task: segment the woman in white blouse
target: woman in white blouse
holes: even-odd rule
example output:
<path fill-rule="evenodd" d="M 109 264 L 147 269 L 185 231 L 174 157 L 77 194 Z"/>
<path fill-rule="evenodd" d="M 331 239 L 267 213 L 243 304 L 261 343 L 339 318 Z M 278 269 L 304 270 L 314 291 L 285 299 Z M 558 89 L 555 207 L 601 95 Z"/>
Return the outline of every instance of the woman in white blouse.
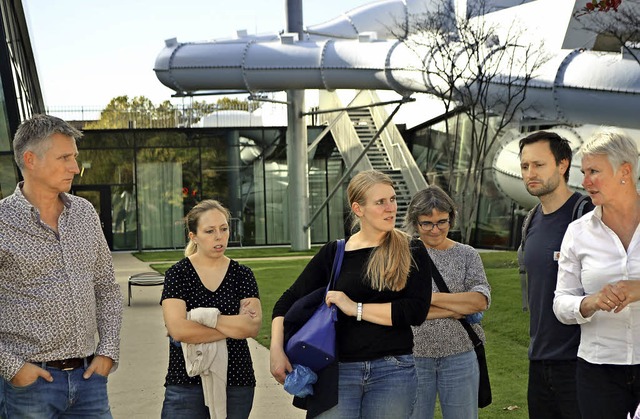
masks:
<path fill-rule="evenodd" d="M 555 315 L 563 324 L 581 324 L 581 338 L 578 354 L 577 380 L 578 401 L 583 418 L 623 419 L 634 412 L 640 400 L 640 286 L 640 198 L 636 189 L 638 174 L 638 152 L 636 142 L 622 131 L 605 128 L 596 133 L 581 149 L 582 158 L 583 186 L 591 197 L 596 209 L 570 224 L 564 237 L 560 252 L 558 278 L 553 307 Z"/>

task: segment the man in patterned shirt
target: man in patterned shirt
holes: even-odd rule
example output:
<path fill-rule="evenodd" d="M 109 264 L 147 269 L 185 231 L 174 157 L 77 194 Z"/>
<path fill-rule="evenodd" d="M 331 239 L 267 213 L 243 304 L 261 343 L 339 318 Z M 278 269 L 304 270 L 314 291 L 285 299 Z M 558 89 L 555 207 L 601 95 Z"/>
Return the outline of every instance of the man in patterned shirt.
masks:
<path fill-rule="evenodd" d="M 45 115 L 37 115 L 19 125 L 13 141 L 15 159 L 25 180 L 17 185 L 14 193 L 0 201 L 0 388 L 4 387 L 5 411 L 2 417 L 51 418 L 66 414 L 90 418 L 112 418 L 107 396 L 107 376 L 116 368 L 119 354 L 119 337 L 122 318 L 122 296 L 114 275 L 111 255 L 101 229 L 100 221 L 91 203 L 81 198 L 68 194 L 74 177 L 78 172 L 76 140 L 83 136 L 80 132 L 61 119 Z"/>

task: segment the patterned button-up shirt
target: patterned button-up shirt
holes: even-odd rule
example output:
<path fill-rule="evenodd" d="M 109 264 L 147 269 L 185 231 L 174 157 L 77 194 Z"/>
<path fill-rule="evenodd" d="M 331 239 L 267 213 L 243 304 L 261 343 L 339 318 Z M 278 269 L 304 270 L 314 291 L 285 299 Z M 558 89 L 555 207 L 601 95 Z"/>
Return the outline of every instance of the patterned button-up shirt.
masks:
<path fill-rule="evenodd" d="M 115 367 L 119 357 L 119 337 L 122 318 L 122 295 L 115 279 L 111 255 L 101 229 L 100 221 L 92 205 L 84 199 L 68 194 L 60 194 L 64 207 L 58 221 L 58 233 L 41 221 L 39 211 L 22 195 L 21 182 L 12 195 L 0 200 L 0 375 L 9 381 L 27 361 L 39 362 L 87 356 L 93 353 L 113 358 Z M 96 347 L 96 332 L 100 340 Z"/>

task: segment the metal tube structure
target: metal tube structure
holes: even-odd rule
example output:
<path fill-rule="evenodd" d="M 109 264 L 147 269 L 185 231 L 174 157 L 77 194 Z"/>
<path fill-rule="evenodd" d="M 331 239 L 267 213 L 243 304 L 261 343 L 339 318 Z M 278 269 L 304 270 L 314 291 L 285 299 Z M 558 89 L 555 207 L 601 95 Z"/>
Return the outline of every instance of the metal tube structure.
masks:
<path fill-rule="evenodd" d="M 195 94 L 200 91 L 223 90 L 243 90 L 251 92 L 314 89 L 352 89 L 393 90 L 404 96 L 413 92 L 432 92 L 443 87 L 431 76 L 438 73 L 443 57 L 426 44 L 409 45 L 384 31 L 403 21 L 411 28 L 412 16 L 419 20 L 420 13 L 438 3 L 430 0 L 384 0 L 365 5 L 327 23 L 301 29 L 301 6 L 288 12 L 289 26 L 286 33 L 197 42 L 180 43 L 175 39 L 167 40 L 155 63 L 154 69 L 158 78 L 163 84 L 181 94 Z M 545 35 L 545 55 L 550 59 L 532 76 L 523 105 L 523 118 L 566 124 L 601 124 L 640 129 L 640 120 L 635 112 L 640 98 L 640 66 L 630 53 L 588 50 L 588 46 L 594 43 L 595 34 L 575 29 L 568 16 L 574 9 L 569 2 L 550 0 L 523 1 L 519 0 L 489 0 L 497 11 L 486 15 L 496 21 L 512 22 L 517 18 L 530 27 L 523 31 L 519 43 L 537 42 L 533 35 Z M 503 81 L 510 76 L 511 65 L 507 62 L 492 81 L 490 87 L 493 94 L 508 94 L 509 85 Z M 487 47 L 483 53 L 490 61 L 493 49 Z M 472 84 L 472 77 L 467 80 L 464 73 L 459 82 Z M 299 0 L 286 0 L 289 8 Z M 297 33 L 298 41 L 292 41 L 290 33 Z M 420 31 L 410 36 L 420 39 Z M 556 14 L 548 15 L 548 10 L 555 10 Z"/>
<path fill-rule="evenodd" d="M 309 250 L 311 245 L 309 229 L 303 228 L 307 225 L 309 218 L 309 185 L 307 151 L 308 143 L 306 126 L 303 114 L 305 106 L 304 90 L 287 90 L 287 114 L 288 126 L 286 139 L 287 147 L 288 186 L 289 206 L 289 226 L 291 245 L 293 251 Z M 297 35 L 300 40 L 303 35 L 303 23 L 302 0 L 286 0 L 287 31 Z"/>
<path fill-rule="evenodd" d="M 393 90 L 405 97 L 414 92 L 434 93 L 448 87 L 436 76 L 446 59 L 427 42 L 406 43 L 398 38 L 392 29 L 406 28 L 409 39 L 420 40 L 423 33 L 418 23 L 423 14 L 434 10 L 440 2 L 433 0 L 378 0 L 352 10 L 330 21 L 302 29 L 302 0 L 285 0 L 287 4 L 287 28 L 285 33 L 254 36 L 240 35 L 236 38 L 199 42 L 178 43 L 176 39 L 167 40 L 155 63 L 154 70 L 161 83 L 183 95 L 215 90 L 242 90 L 250 92 L 287 91 L 289 95 L 289 127 L 287 136 L 292 242 L 293 249 L 306 249 L 309 238 L 301 227 L 309 225 L 306 129 L 299 112 L 304 112 L 304 98 L 293 93 L 309 89 Z M 561 2 L 554 0 L 487 0 L 487 12 L 478 18 L 496 25 L 498 38 L 506 36 L 516 22 L 522 30 L 517 43 L 508 47 L 520 50 L 521 45 L 536 45 L 542 40 L 547 61 L 531 75 L 524 99 L 520 105 L 519 125 L 582 126 L 612 125 L 635 131 L 640 129 L 637 111 L 640 100 L 640 67 L 636 58 L 640 53 L 636 45 L 629 50 L 598 50 L 598 35 L 580 28 L 572 15 L 585 3 L 580 0 Z M 523 187 L 516 167 L 512 170 L 512 162 L 517 162 L 517 153 L 505 147 L 493 162 L 497 186 L 514 200 L 525 206 L 531 198 Z M 488 86 L 492 95 L 497 97 L 509 95 L 509 89 L 522 83 L 523 75 L 512 74 L 513 61 L 501 64 Z M 477 56 L 481 64 L 490 63 L 497 56 L 491 45 L 485 45 Z M 464 73 L 459 79 L 460 87 L 474 88 L 473 75 Z M 459 62 L 456 68 L 472 68 L 480 63 Z M 624 2 L 626 7 L 640 8 L 639 2 Z M 456 7 L 457 13 L 464 16 L 468 11 Z M 453 2 L 461 7 L 470 2 Z"/>

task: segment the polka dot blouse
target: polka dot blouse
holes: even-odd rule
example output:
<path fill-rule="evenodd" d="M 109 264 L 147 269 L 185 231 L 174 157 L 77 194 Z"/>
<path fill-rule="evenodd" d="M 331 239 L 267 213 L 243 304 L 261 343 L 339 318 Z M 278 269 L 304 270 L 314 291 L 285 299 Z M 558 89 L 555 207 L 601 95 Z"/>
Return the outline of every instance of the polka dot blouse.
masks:
<path fill-rule="evenodd" d="M 185 301 L 187 311 L 200 307 L 218 308 L 223 315 L 234 315 L 239 313 L 241 300 L 247 298 L 259 298 L 258 287 L 252 271 L 248 267 L 231 260 L 227 271 L 219 287 L 213 292 L 204 286 L 189 259 L 184 258 L 169 269 L 165 274 L 165 281 L 161 299 L 175 298 Z M 249 349 L 246 339 L 237 339 L 227 338 L 228 355 L 227 386 L 250 386 L 255 387 L 255 377 Z M 169 343 L 170 352 L 168 372 L 166 376 L 165 385 L 196 384 L 202 384 L 199 376 L 191 377 L 187 375 L 182 349 L 174 344 Z"/>

